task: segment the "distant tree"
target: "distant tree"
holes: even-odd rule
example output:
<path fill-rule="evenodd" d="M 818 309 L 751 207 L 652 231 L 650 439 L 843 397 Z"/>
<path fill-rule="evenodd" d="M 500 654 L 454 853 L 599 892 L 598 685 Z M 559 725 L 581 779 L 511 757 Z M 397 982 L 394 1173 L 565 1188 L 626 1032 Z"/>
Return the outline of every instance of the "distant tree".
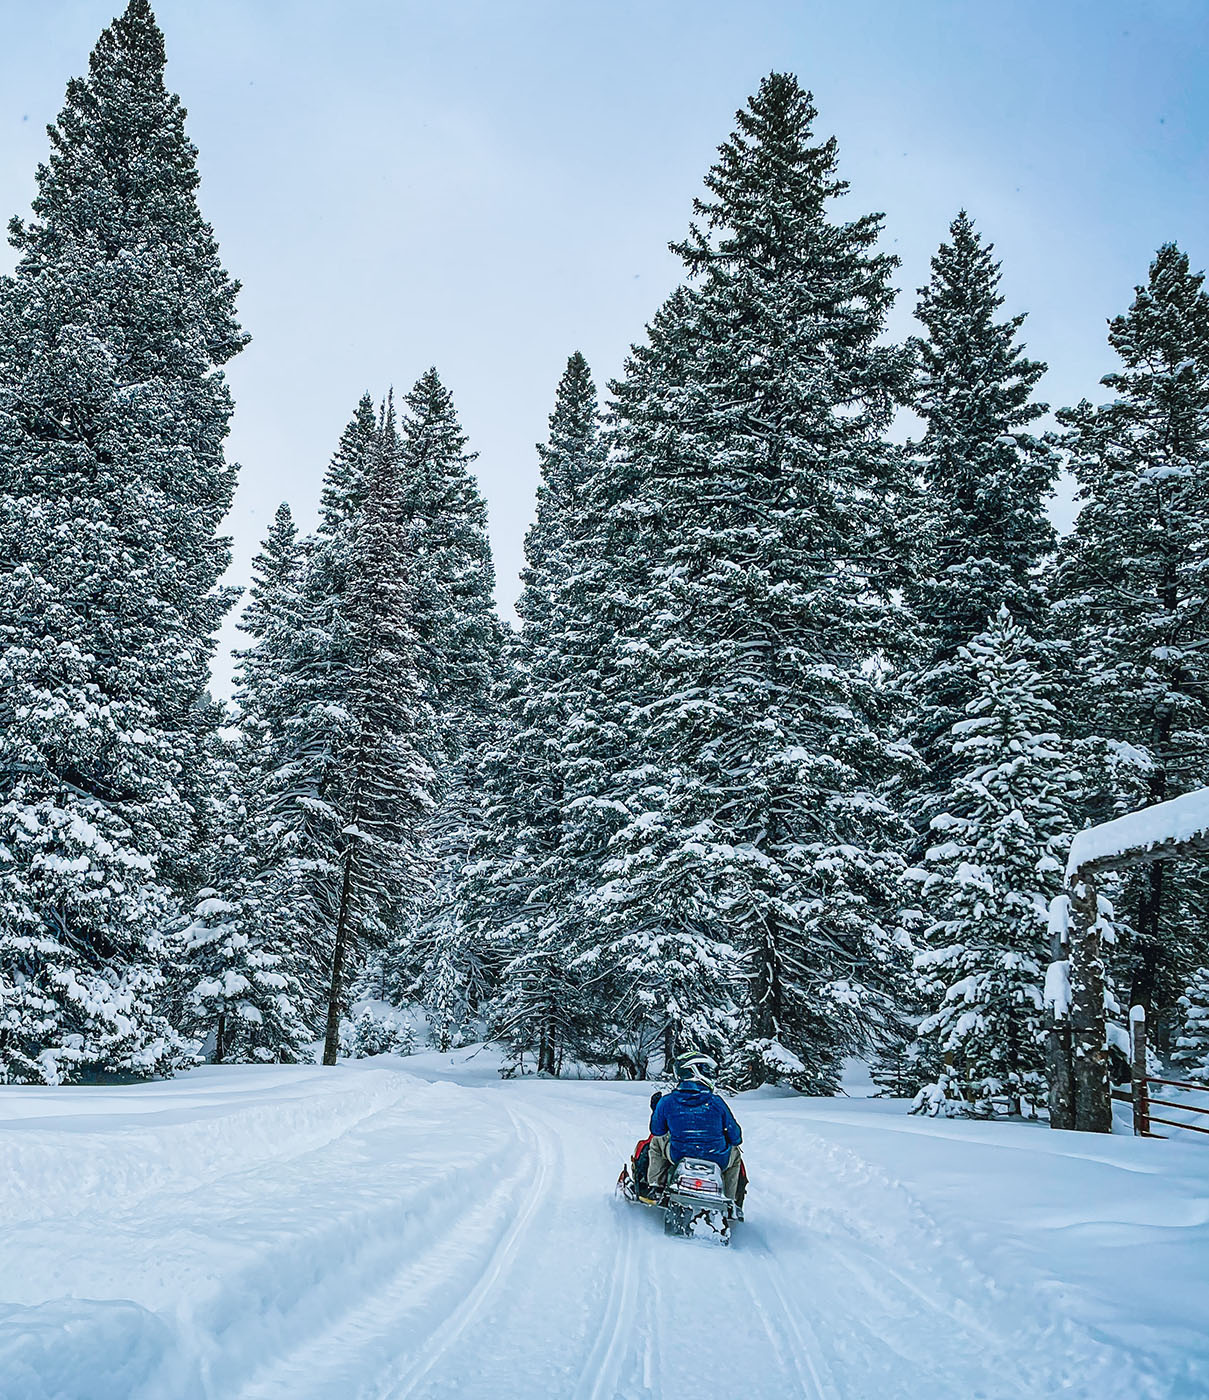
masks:
<path fill-rule="evenodd" d="M 1209 967 L 1201 967 L 1196 970 L 1178 1003 L 1182 1016 L 1182 1024 L 1172 1061 L 1193 1078 L 1209 1081 Z"/>
<path fill-rule="evenodd" d="M 414 629 L 412 599 L 417 567 L 414 527 L 402 493 L 401 450 L 391 409 L 384 413 L 366 476 L 364 500 L 354 530 L 344 617 L 349 665 L 332 709 L 334 770 L 329 798 L 339 821 L 332 864 L 333 944 L 323 1063 L 336 1063 L 343 998 L 359 952 L 384 945 L 423 889 L 423 834 L 432 810 L 434 776 L 431 764 L 433 717 L 421 664 L 421 646 Z"/>
<path fill-rule="evenodd" d="M 478 821 L 473 775 L 477 753 L 487 740 L 493 722 L 490 697 L 498 669 L 502 633 L 493 602 L 494 577 L 485 504 L 471 470 L 476 454 L 469 452 L 451 394 L 433 368 L 422 375 L 404 401 L 400 455 L 400 509 L 408 527 L 411 553 L 412 614 L 426 699 L 434 717 L 434 804 L 423 841 L 432 881 L 396 937 L 390 960 L 395 995 L 404 1000 L 416 995 L 426 1006 L 439 1040 L 465 1024 L 478 1010 L 487 986 L 480 975 L 484 951 L 475 943 L 457 908 L 457 889 Z"/>
<path fill-rule="evenodd" d="M 332 896 L 340 817 L 331 796 L 339 776 L 339 756 L 333 742 L 336 724 L 344 721 L 343 696 L 353 664 L 347 618 L 355 535 L 373 455 L 379 450 L 379 427 L 371 399 L 365 395 L 343 433 L 325 476 L 318 533 L 294 548 L 290 567 L 289 529 L 280 511 L 256 561 L 251 600 L 240 625 L 252 643 L 238 654 L 236 698 L 242 714 L 242 769 L 239 779 L 245 822 L 242 839 L 252 880 L 247 892 L 249 915 L 271 938 L 273 947 L 291 952 L 303 987 L 303 1017 L 315 1032 L 326 1022 L 334 924 Z"/>
<path fill-rule="evenodd" d="M 596 390 L 585 358 L 573 353 L 559 384 L 546 442 L 538 447 L 541 470 L 536 519 L 526 537 L 523 588 L 517 607 L 522 626 L 508 644 L 499 701 L 502 717 L 499 734 L 485 747 L 480 766 L 483 821 L 463 890 L 465 921 L 503 965 L 492 1015 L 493 1029 L 517 1059 L 531 1053 L 537 1071 L 556 1074 L 565 1056 L 586 1061 L 610 1052 L 608 989 L 587 990 L 584 957 L 594 946 L 578 916 L 585 872 L 568 840 L 565 742 L 572 718 L 585 712 L 593 676 L 585 653 L 584 551 L 595 543 L 590 489 L 604 462 Z"/>
<path fill-rule="evenodd" d="M 927 333 L 912 342 L 917 364 L 914 406 L 927 428 L 915 450 L 923 484 L 918 565 L 908 593 L 920 630 L 918 656 L 904 678 L 910 697 L 910 738 L 926 763 L 908 799 L 925 841 L 928 821 L 949 780 L 950 729 L 972 697 L 961 689 L 971 676 L 957 655 L 1004 606 L 1025 629 L 1036 628 L 1047 608 L 1041 570 L 1056 541 L 1045 504 L 1057 472 L 1058 454 L 1028 431 L 1048 408 L 1031 397 L 1046 365 L 1026 358 L 1019 337 L 1025 315 L 997 319 L 1003 305 L 1000 265 L 963 210 L 932 260 L 930 284 L 920 290 L 916 315 Z"/>

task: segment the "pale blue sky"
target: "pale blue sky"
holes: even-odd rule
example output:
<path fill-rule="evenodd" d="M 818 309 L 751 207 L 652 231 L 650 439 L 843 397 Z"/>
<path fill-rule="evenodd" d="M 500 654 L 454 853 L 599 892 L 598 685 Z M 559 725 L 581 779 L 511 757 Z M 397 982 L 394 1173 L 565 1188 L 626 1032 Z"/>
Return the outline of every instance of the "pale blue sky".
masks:
<path fill-rule="evenodd" d="M 488 0 L 422 4 L 404 0 L 158 0 L 173 87 L 183 96 L 201 155 L 203 213 L 214 223 L 227 267 L 244 282 L 240 313 L 254 343 L 229 369 L 238 407 L 230 447 L 243 472 L 232 524 L 239 581 L 279 499 L 289 499 L 304 526 L 312 523 L 322 469 L 362 390 L 405 389 L 432 362 L 452 389 L 480 461 L 505 611 L 513 599 L 536 478 L 535 452 L 567 354 L 582 348 L 603 386 L 679 274 L 665 243 L 682 235 L 702 176 L 740 105 L 770 68 L 793 70 L 816 93 L 821 133 L 837 135 L 850 212 L 885 210 L 887 244 L 903 258 L 893 332 L 903 335 L 930 256 L 958 206 L 967 206 L 1003 257 L 1009 308 L 1027 310 L 1029 350 L 1051 365 L 1042 393 L 1054 405 L 1094 396 L 1109 361 L 1104 320 L 1125 306 L 1159 241 L 1176 238 L 1200 268 L 1209 260 L 1209 5 L 1203 0 L 861 0 L 692 0 Z M 85 71 L 89 49 L 121 0 L 0 0 L 0 213 L 25 213 L 67 77 Z"/>

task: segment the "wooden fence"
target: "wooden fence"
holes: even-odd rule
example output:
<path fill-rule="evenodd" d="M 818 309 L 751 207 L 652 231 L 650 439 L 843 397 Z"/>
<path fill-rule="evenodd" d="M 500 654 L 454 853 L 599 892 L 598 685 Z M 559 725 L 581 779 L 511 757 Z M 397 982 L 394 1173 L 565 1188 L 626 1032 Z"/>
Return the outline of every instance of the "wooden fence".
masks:
<path fill-rule="evenodd" d="M 1209 1105 L 1191 1104 L 1153 1096 L 1149 1090 L 1152 1084 L 1189 1091 L 1209 1098 L 1209 1084 L 1175 1080 L 1149 1075 L 1147 1071 L 1147 1037 L 1145 1013 L 1142 1007 L 1133 1007 L 1130 1018 L 1131 1042 L 1131 1088 L 1129 1092 L 1113 1089 L 1112 1099 L 1131 1103 L 1133 1112 L 1133 1127 L 1136 1135 L 1155 1138 L 1165 1138 L 1171 1135 L 1152 1132 L 1152 1124 L 1209 1135 L 1209 1127 L 1153 1115 L 1152 1108 L 1156 1106 L 1185 1113 L 1209 1115 Z"/>

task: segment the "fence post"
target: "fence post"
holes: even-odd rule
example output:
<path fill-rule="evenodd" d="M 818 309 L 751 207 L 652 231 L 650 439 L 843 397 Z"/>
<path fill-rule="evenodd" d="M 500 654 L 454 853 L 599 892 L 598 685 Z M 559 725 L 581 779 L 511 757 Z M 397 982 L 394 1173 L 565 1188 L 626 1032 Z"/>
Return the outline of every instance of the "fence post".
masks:
<path fill-rule="evenodd" d="M 1131 1078 L 1133 1117 L 1133 1127 L 1135 1135 L 1148 1136 L 1150 1131 L 1148 1083 L 1147 1078 L 1147 1037 L 1145 1008 L 1136 1004 L 1130 1011 L 1131 1045 Z"/>
<path fill-rule="evenodd" d="M 1084 869 L 1076 870 L 1072 876 L 1069 932 L 1075 1128 L 1081 1131 L 1112 1133 L 1112 1104 L 1107 1051 L 1105 1041 L 1105 971 L 1096 881 Z"/>

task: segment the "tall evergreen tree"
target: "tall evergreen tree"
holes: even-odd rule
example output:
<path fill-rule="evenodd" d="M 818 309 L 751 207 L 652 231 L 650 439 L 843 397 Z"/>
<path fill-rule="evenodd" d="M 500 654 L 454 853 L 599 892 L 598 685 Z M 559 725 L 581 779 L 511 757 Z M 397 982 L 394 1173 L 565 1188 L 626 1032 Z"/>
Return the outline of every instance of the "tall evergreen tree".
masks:
<path fill-rule="evenodd" d="M 1026 357 L 1019 339 L 1024 314 L 997 320 L 1003 304 L 1000 265 L 962 210 L 932 261 L 930 283 L 920 290 L 916 314 L 927 335 L 912 342 L 917 362 L 914 406 L 927 427 L 917 453 L 923 488 L 918 569 L 908 593 L 920 628 L 920 655 L 909 674 L 911 737 L 928 768 L 911 806 L 926 831 L 930 799 L 946 790 L 950 727 L 973 697 L 961 689 L 970 674 L 957 655 L 1004 606 L 1027 629 L 1037 627 L 1047 602 L 1039 568 L 1056 541 L 1044 506 L 1057 472 L 1058 455 L 1028 430 L 1048 408 L 1031 397 L 1046 365 Z"/>
<path fill-rule="evenodd" d="M 1048 1097 L 1044 1065 L 1044 970 L 1048 960 L 1047 933 L 1050 901 L 1062 889 L 1065 851 L 1069 843 L 1078 777 L 1059 737 L 1054 682 L 1044 674 L 1036 645 L 1003 607 L 985 630 L 957 653 L 961 689 L 972 695 L 964 715 L 950 730 L 953 778 L 930 828 L 936 844 L 928 851 L 921 898 L 930 922 L 915 963 L 930 1013 L 920 1025 L 920 1067 L 935 1077 L 946 1073 L 961 1081 L 967 1096 L 980 1105 L 1005 1095 L 1014 1111 L 1038 1108 Z"/>
<path fill-rule="evenodd" d="M 581 650 L 584 616 L 583 582 L 584 552 L 595 539 L 590 490 L 604 463 L 596 390 L 585 358 L 572 354 L 559 384 L 546 443 L 538 445 L 541 473 L 535 520 L 526 537 L 522 592 L 517 607 L 522 627 L 507 646 L 501 700 L 504 718 L 497 741 L 487 746 L 480 766 L 484 819 L 471 873 L 462 883 L 466 922 L 479 930 L 479 940 L 504 960 L 499 997 L 493 1009 L 494 1030 L 518 1057 L 531 1052 L 539 1072 L 555 1073 L 565 1056 L 588 1061 L 608 1054 L 608 1000 L 604 988 L 586 989 L 579 924 L 574 915 L 583 890 L 578 864 L 568 847 L 564 744 L 570 719 L 583 711 L 589 678 Z"/>
<path fill-rule="evenodd" d="M 1074 711 L 1084 734 L 1108 741 L 1112 752 L 1131 761 L 1103 765 L 1108 780 L 1092 798 L 1094 816 L 1164 800 L 1201 785 L 1209 762 L 1209 296 L 1183 253 L 1170 243 L 1161 247 L 1128 312 L 1110 322 L 1109 341 L 1123 365 L 1102 381 L 1115 397 L 1098 408 L 1086 402 L 1059 415 L 1082 507 L 1060 556 L 1055 581 L 1060 622 L 1069 640 Z M 1134 928 L 1130 1001 L 1152 1010 L 1174 1002 L 1194 969 L 1208 960 L 1206 881 L 1196 868 L 1158 862 L 1124 882 L 1124 908 Z"/>
<path fill-rule="evenodd" d="M 330 799 L 339 823 L 332 867 L 333 948 L 323 1062 L 334 1064 L 338 1053 L 340 1016 L 355 957 L 366 949 L 383 948 L 424 887 L 423 837 L 433 804 L 434 776 L 430 761 L 434 723 L 413 618 L 417 561 L 416 532 L 404 495 L 403 455 L 391 409 L 385 411 L 366 477 L 364 500 L 355 524 L 345 619 L 350 665 L 337 702 L 332 708 L 334 781 Z"/>
<path fill-rule="evenodd" d="M 427 700 L 436 719 L 434 805 L 425 841 L 432 872 L 431 889 L 396 941 L 391 960 L 396 995 L 416 994 L 427 1006 L 439 1039 L 451 1033 L 478 1008 L 485 985 L 481 976 L 482 955 L 457 908 L 457 889 L 478 821 L 472 775 L 477 754 L 489 736 L 492 722 L 490 696 L 498 670 L 501 636 L 493 601 L 494 578 L 485 504 L 471 470 L 476 454 L 469 452 L 451 394 L 434 369 L 428 370 L 405 397 L 401 431 L 401 508 L 408 523 L 411 552 L 413 615 Z"/>
<path fill-rule="evenodd" d="M 314 1032 L 324 1022 L 329 988 L 334 920 L 330 900 L 340 817 L 330 797 L 339 763 L 333 744 L 333 715 L 342 716 L 341 699 L 351 665 L 346 615 L 354 534 L 379 428 L 371 399 L 364 395 L 341 437 L 325 477 L 318 533 L 306 542 L 291 544 L 292 525 L 279 511 L 256 562 L 250 602 L 241 623 L 252 644 L 239 653 L 236 697 L 241 713 L 243 836 L 250 881 L 246 896 L 248 915 L 276 949 L 290 951 L 303 986 L 303 1016 Z"/>
<path fill-rule="evenodd" d="M 283 626 L 300 582 L 302 554 L 290 506 L 280 503 L 272 524 L 253 563 L 251 583 L 239 627 L 252 644 L 236 653 L 238 665 L 237 690 L 247 744 L 270 743 L 281 734 L 275 732 L 272 694 L 280 659 L 276 652 L 283 638 Z M 270 732 L 252 734 L 262 727 Z"/>
<path fill-rule="evenodd" d="M 158 1013 L 169 934 L 198 865 L 200 794 L 192 787 L 216 713 L 203 699 L 214 631 L 230 597 L 217 587 L 229 553 L 217 531 L 231 500 L 235 473 L 222 454 L 232 404 L 219 368 L 245 345 L 233 312 L 237 286 L 222 269 L 212 231 L 198 212 L 196 151 L 184 133 L 184 109 L 164 85 L 164 42 L 146 0 L 134 0 L 100 37 L 86 78 L 73 80 L 51 135 L 51 159 L 38 169 L 32 220 L 9 225 L 18 267 L 0 282 L 0 770 L 0 1078 L 59 1080 L 88 1069 L 162 1072 L 176 1062 L 180 1044 Z"/>
<path fill-rule="evenodd" d="M 926 333 L 910 342 L 915 362 L 913 404 L 926 429 L 914 450 L 919 474 L 916 563 L 906 591 L 916 630 L 913 651 L 898 680 L 904 736 L 919 759 L 890 797 L 905 811 L 914 831 L 912 857 L 919 861 L 932 841 L 930 821 L 947 810 L 957 774 L 951 731 L 980 692 L 968 688 L 979 680 L 960 654 L 1003 608 L 1040 637 L 1047 597 L 1040 569 L 1056 538 L 1044 506 L 1057 470 L 1058 454 L 1028 430 L 1047 409 L 1031 397 L 1047 367 L 1026 357 L 1020 338 L 1023 314 L 1001 319 L 1000 264 L 963 209 L 950 226 L 950 238 L 933 256 L 929 284 L 920 289 L 916 315 Z M 905 1046 L 893 1048 L 885 1066 L 874 1065 L 874 1077 L 899 1092 L 919 1067 Z M 930 975 L 913 1009 L 921 1014 L 936 991 Z"/>
<path fill-rule="evenodd" d="M 881 219 L 832 220 L 830 206 L 842 192 L 834 140 L 814 141 L 814 102 L 792 76 L 775 73 L 762 82 L 709 173 L 688 239 L 676 246 L 691 283 L 669 301 L 616 387 L 614 444 L 628 495 L 616 506 L 634 524 L 643 565 L 623 580 L 630 620 L 618 644 L 625 671 L 634 759 L 622 759 L 606 798 L 620 814 L 595 907 L 610 942 L 608 959 L 673 1047 L 691 1041 L 739 1049 L 747 1082 L 781 1078 L 820 1090 L 834 1087 L 842 1055 L 881 1032 L 903 962 L 887 912 L 900 867 L 898 822 L 877 792 L 897 758 L 885 735 L 874 657 L 895 646 L 900 627 L 890 590 L 901 581 L 903 460 L 884 436 L 907 370 L 903 353 L 881 344 L 895 259 L 874 250 Z"/>
<path fill-rule="evenodd" d="M 411 914 L 428 880 L 429 861 L 423 847 L 433 805 L 434 717 L 418 626 L 418 530 L 409 499 L 410 477 L 392 406 L 375 421 L 365 398 L 341 438 L 325 483 L 319 531 L 290 569 L 280 519 L 262 555 L 273 572 L 262 575 L 251 625 L 259 633 L 241 671 L 255 755 L 250 846 L 256 851 L 255 921 L 273 932 L 273 947 L 292 950 L 323 973 L 323 987 L 309 989 L 322 997 L 326 1063 L 335 1063 L 340 1021 L 357 969 Z"/>

